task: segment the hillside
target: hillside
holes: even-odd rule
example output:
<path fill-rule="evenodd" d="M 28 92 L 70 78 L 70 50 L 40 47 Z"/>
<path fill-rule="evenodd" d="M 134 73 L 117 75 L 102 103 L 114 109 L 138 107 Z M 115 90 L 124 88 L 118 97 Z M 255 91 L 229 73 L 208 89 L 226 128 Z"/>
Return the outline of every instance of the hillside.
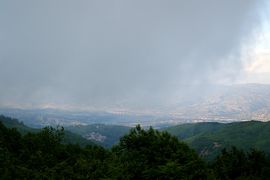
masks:
<path fill-rule="evenodd" d="M 223 148 L 227 148 L 231 146 L 236 146 L 237 148 L 246 150 L 253 148 L 264 151 L 270 154 L 270 122 L 250 121 L 245 122 L 223 123 L 212 122 L 198 123 L 184 124 L 163 129 L 176 136 L 181 140 L 185 141 L 203 157 L 207 159 L 212 159 L 217 155 L 218 155 Z M 113 145 L 118 143 L 120 138 L 129 132 L 130 128 L 125 126 L 98 124 L 84 126 L 82 125 L 65 127 L 65 136 L 63 142 L 73 144 L 77 143 L 83 146 L 90 144 L 94 142 L 105 147 L 111 147 Z M 25 134 L 28 132 L 33 132 L 35 133 L 40 131 L 40 129 L 32 129 L 15 119 L 0 116 L 0 121 L 6 126 L 10 128 L 17 128 L 20 133 Z"/>
<path fill-rule="evenodd" d="M 195 121 L 228 121 L 253 120 L 257 120 L 266 121 L 270 119 L 270 85 L 264 84 L 241 84 L 239 85 L 225 86 L 217 85 L 208 87 L 207 91 L 203 92 L 199 95 L 193 94 L 194 98 L 192 100 L 188 97 L 184 98 L 181 103 L 177 105 L 173 111 L 174 111 L 176 119 L 175 121 L 184 119 L 189 119 L 194 122 Z"/>
<path fill-rule="evenodd" d="M 225 150 L 217 157 L 208 163 L 198 156 L 199 155 L 185 143 L 181 141 L 167 132 L 161 132 L 150 128 L 145 130 L 138 125 L 125 135 L 121 139 L 112 149 L 106 149 L 100 146 L 91 146 L 82 147 L 75 145 L 62 143 L 63 133 L 63 129 L 45 128 L 36 133 L 29 133 L 22 135 L 15 129 L 10 129 L 4 126 L 0 120 L 0 179 L 125 179 L 129 180 L 138 179 L 146 180 L 159 179 L 259 179 L 269 179 L 270 160 L 262 151 L 250 150 L 246 152 L 235 148 Z"/>
<path fill-rule="evenodd" d="M 223 149 L 231 146 L 235 146 L 241 149 L 247 150 L 251 148 L 258 149 L 270 154 L 270 122 L 249 121 L 245 122 L 237 122 L 225 124 L 219 123 L 203 123 L 187 124 L 171 127 L 165 130 L 174 135 L 188 143 L 192 147 L 203 157 L 212 159 L 214 157 Z"/>
<path fill-rule="evenodd" d="M 19 132 L 24 135 L 30 132 L 31 133 L 37 133 L 41 131 L 41 129 L 39 129 L 31 128 L 25 125 L 24 124 L 23 122 L 19 122 L 19 120 L 7 117 L 1 115 L 0 118 L 0 122 L 1 122 L 8 128 L 16 128 L 18 132 Z M 88 140 L 84 138 L 77 134 L 65 130 L 64 134 L 63 143 L 70 144 L 68 143 L 74 144 L 78 144 L 82 146 L 93 144 L 93 141 Z"/>
<path fill-rule="evenodd" d="M 21 134 L 25 134 L 29 132 L 38 132 L 39 130 L 40 129 L 31 128 L 27 126 L 22 122 L 19 121 L 19 120 L 12 118 L 7 117 L 0 115 L 0 121 L 8 128 L 16 128 Z"/>
<path fill-rule="evenodd" d="M 110 147 L 118 142 L 120 138 L 124 135 L 129 132 L 130 128 L 125 126 L 115 125 L 94 124 L 92 125 L 83 125 L 71 126 L 65 127 L 65 136 L 63 140 L 66 143 L 73 143 L 71 144 L 77 143 L 83 146 L 93 143 L 93 142 L 101 145 L 106 147 Z M 18 121 L 17 119 L 9 118 L 4 116 L 0 116 L 0 120 L 6 127 L 11 128 L 16 128 L 20 133 L 25 134 L 29 132 L 35 132 L 33 133 L 40 131 L 40 129 L 38 128 L 31 128 L 27 126 L 22 122 Z"/>
<path fill-rule="evenodd" d="M 115 125 L 114 125 L 94 124 L 92 125 L 84 125 L 70 126 L 66 127 L 67 130 L 80 135 L 85 138 L 89 140 L 95 141 L 102 145 L 106 147 L 110 147 L 118 142 L 121 137 L 129 132 L 130 128 L 125 126 Z"/>

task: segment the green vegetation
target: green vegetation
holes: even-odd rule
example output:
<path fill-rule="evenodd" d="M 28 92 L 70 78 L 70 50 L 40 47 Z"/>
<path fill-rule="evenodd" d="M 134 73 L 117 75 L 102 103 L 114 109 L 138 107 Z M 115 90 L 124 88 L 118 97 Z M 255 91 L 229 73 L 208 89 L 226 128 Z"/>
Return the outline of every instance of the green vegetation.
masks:
<path fill-rule="evenodd" d="M 145 130 L 138 126 L 130 130 L 130 132 L 121 138 L 118 144 L 109 149 L 104 148 L 96 145 L 88 145 L 84 147 L 78 145 L 62 143 L 65 133 L 63 128 L 55 128 L 47 127 L 34 133 L 30 132 L 22 135 L 14 128 L 10 129 L 6 127 L 0 121 L 0 179 L 121 179 L 147 179 L 205 179 L 267 179 L 270 175 L 270 161 L 264 153 L 256 150 L 252 150 L 245 152 L 234 147 L 230 149 L 225 149 L 211 162 L 207 163 L 199 157 L 199 155 L 186 144 L 167 132 L 162 132 L 152 129 Z M 12 120 L 1 116 L 6 120 Z"/>
<path fill-rule="evenodd" d="M 270 175 L 270 161 L 262 151 L 259 151 L 252 149 L 249 151 L 245 152 L 242 150 L 237 149 L 236 147 L 233 147 L 228 150 L 224 149 L 223 149 L 220 155 L 217 156 L 211 164 L 210 168 L 212 169 L 217 179 L 223 179 L 227 180 L 234 179 L 246 179 L 250 180 L 269 179 Z"/>
<path fill-rule="evenodd" d="M 37 132 L 40 130 L 32 128 L 31 128 L 23 124 L 25 123 L 21 122 L 20 122 L 16 119 L 11 118 L 0 115 L 0 120 L 4 126 L 5 125 L 8 128 L 14 128 L 18 130 L 21 134 L 25 134 L 29 132 Z"/>
<path fill-rule="evenodd" d="M 139 126 L 135 127 L 137 128 L 131 130 L 129 134 L 126 135 L 120 139 L 120 143 L 112 148 L 112 152 L 118 157 L 116 166 L 120 166 L 119 170 L 121 179 L 185 179 L 198 179 L 207 177 L 207 169 L 204 163 L 195 152 L 188 147 L 185 143 L 181 142 L 175 137 L 166 132 L 160 132 L 155 130 L 151 128 L 148 130 L 144 130 Z"/>
<path fill-rule="evenodd" d="M 24 135 L 28 133 L 36 133 L 41 131 L 41 129 L 37 129 L 31 128 L 23 124 L 25 123 L 21 122 L 20 122 L 16 119 L 11 118 L 3 116 L 0 115 L 0 122 L 4 123 L 2 124 L 9 128 L 14 128 L 23 135 Z M 62 143 L 69 144 L 77 144 L 81 146 L 83 146 L 92 145 L 93 143 L 92 141 L 88 140 L 77 134 L 65 130 L 64 133 L 62 140 Z"/>
<path fill-rule="evenodd" d="M 165 129 L 170 133 L 176 136 L 187 143 L 193 148 L 202 156 L 207 159 L 212 159 L 216 157 L 220 153 L 223 148 L 227 148 L 233 146 L 245 150 L 249 150 L 250 148 L 254 148 L 260 150 L 270 153 L 270 122 L 248 121 L 246 122 L 238 122 L 225 124 L 219 123 L 204 123 L 186 124 L 172 127 Z"/>

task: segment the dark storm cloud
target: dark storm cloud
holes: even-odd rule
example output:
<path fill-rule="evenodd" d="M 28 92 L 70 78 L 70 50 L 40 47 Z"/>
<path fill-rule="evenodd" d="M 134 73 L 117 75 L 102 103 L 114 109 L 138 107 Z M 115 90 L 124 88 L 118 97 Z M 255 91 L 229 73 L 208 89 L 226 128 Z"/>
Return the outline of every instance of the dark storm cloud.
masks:
<path fill-rule="evenodd" d="M 187 91 L 187 85 L 215 83 L 222 80 L 230 80 L 241 68 L 241 62 L 239 56 L 242 44 L 251 37 L 256 27 L 260 25 L 259 12 L 263 6 L 263 1 L 246 0 L 226 0 L 222 1 L 212 0 L 182 0 L 178 1 L 144 0 L 129 1 L 125 0 L 75 0 L 48 0 L 44 1 L 34 0 L 1 0 L 0 6 L 0 103 L 29 104 L 37 105 L 49 103 L 83 105 L 95 107 L 112 107 L 120 105 L 131 107 L 145 107 L 165 105 L 169 104 Z"/>

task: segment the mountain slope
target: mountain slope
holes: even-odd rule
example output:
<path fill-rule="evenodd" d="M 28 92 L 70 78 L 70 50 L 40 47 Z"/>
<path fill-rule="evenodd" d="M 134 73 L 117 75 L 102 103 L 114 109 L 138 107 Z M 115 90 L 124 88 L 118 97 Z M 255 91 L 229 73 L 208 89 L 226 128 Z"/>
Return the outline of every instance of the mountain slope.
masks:
<path fill-rule="evenodd" d="M 0 122 L 1 122 L 8 128 L 16 128 L 21 134 L 25 134 L 29 132 L 34 133 L 36 133 L 40 131 L 42 129 L 37 129 L 31 128 L 25 125 L 21 122 L 20 122 L 16 119 L 11 118 L 0 115 Z M 78 144 L 82 146 L 90 145 L 94 144 L 93 142 L 84 138 L 77 134 L 65 130 L 64 133 L 63 143 L 70 144 Z"/>
<path fill-rule="evenodd" d="M 31 128 L 23 124 L 25 123 L 21 122 L 20 122 L 16 119 L 11 118 L 0 115 L 0 121 L 8 128 L 16 128 L 21 134 L 25 134 L 29 132 L 38 132 L 39 130 L 40 129 Z"/>
<path fill-rule="evenodd" d="M 270 122 L 249 121 L 245 122 L 238 122 L 225 124 L 219 123 L 202 123 L 188 124 L 171 127 L 165 130 L 174 135 L 188 143 L 192 147 L 197 150 L 200 155 L 206 158 L 211 159 L 217 155 L 222 149 L 227 147 L 234 146 L 246 150 L 253 148 L 265 151 L 265 152 L 270 153 Z"/>
<path fill-rule="evenodd" d="M 184 103 L 180 103 L 173 111 L 176 115 L 175 116 L 180 119 L 178 120 L 187 119 L 191 120 L 191 122 L 198 121 L 202 122 L 207 121 L 229 121 L 252 120 L 257 120 L 266 121 L 270 119 L 270 85 L 264 84 L 241 84 L 237 85 L 227 86 L 217 85 L 213 86 L 209 86 L 206 91 L 199 94 L 192 94 L 195 98 L 191 101 L 190 97 L 188 96 L 181 101 Z"/>

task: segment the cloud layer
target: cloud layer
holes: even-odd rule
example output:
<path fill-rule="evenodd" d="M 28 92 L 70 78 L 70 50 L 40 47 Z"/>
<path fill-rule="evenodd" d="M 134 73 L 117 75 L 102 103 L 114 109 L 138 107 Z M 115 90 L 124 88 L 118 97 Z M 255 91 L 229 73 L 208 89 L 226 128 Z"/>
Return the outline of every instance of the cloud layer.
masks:
<path fill-rule="evenodd" d="M 264 1 L 245 0 L 228 0 L 224 1 L 208 0 L 200 1 L 194 0 L 184 1 L 140 0 L 136 1 L 122 0 L 109 1 L 89 0 L 49 0 L 45 1 L 27 0 L 2 0 L 0 6 L 0 104 L 29 104 L 36 106 L 49 103 L 63 105 L 87 106 L 105 109 L 115 107 L 146 108 L 168 106 L 178 101 L 181 96 L 185 95 L 194 89 L 187 88 L 196 85 L 204 85 L 221 82 L 231 82 L 242 68 L 240 57 L 242 45 L 253 37 L 254 31 L 261 24 L 259 13 L 262 9 Z"/>

